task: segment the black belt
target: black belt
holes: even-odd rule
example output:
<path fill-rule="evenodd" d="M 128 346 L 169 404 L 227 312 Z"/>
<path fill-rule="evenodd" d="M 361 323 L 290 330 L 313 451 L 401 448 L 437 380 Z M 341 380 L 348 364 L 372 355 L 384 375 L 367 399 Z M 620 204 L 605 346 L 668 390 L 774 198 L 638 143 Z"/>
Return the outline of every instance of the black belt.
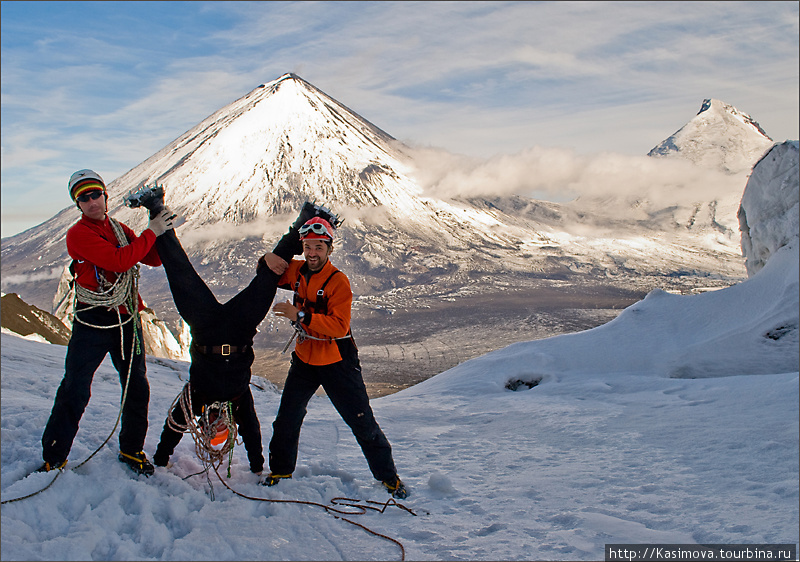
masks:
<path fill-rule="evenodd" d="M 218 355 L 227 356 L 233 353 L 246 353 L 251 347 L 251 345 L 237 346 L 226 344 L 214 346 L 208 346 L 198 345 L 193 343 L 192 348 L 197 352 L 208 355 Z"/>

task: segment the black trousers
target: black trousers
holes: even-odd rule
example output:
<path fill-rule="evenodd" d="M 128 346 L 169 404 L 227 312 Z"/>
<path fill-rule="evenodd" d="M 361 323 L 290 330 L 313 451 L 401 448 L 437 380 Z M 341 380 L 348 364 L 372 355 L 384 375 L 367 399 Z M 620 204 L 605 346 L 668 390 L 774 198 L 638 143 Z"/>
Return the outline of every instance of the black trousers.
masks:
<path fill-rule="evenodd" d="M 59 464 L 67 459 L 79 427 L 79 423 L 90 399 L 93 376 L 107 354 L 111 357 L 114 366 L 119 373 L 120 380 L 123 390 L 127 380 L 129 365 L 132 361 L 130 382 L 122 413 L 119 437 L 120 451 L 132 454 L 143 450 L 148 424 L 148 408 L 150 391 L 146 373 L 144 343 L 141 336 L 141 325 L 135 325 L 139 339 L 138 349 L 131 353 L 134 328 L 134 319 L 124 325 L 122 339 L 119 327 L 100 329 L 85 325 L 76 320 L 68 346 L 65 363 L 65 375 L 57 391 L 53 407 L 42 437 L 43 459 L 52 465 Z M 119 323 L 117 312 L 106 309 L 95 308 L 88 310 L 77 310 L 78 319 L 98 326 L 107 326 Z M 123 315 L 122 320 L 128 319 L 129 315 Z"/>
<path fill-rule="evenodd" d="M 280 276 L 263 266 L 258 268 L 255 277 L 248 286 L 224 304 L 219 302 L 211 290 L 197 273 L 180 243 L 174 230 L 169 230 L 156 239 L 156 247 L 163 264 L 175 305 L 180 315 L 191 328 L 193 340 L 203 345 L 215 345 L 223 343 L 248 343 L 240 340 L 255 336 L 257 327 L 267 314 L 274 298 Z M 292 230 L 281 238 L 272 251 L 289 262 L 295 254 L 303 253 L 297 232 Z"/>
<path fill-rule="evenodd" d="M 170 230 L 157 238 L 156 247 L 162 261 L 176 308 L 191 330 L 193 344 L 208 346 L 227 344 L 237 346 L 252 345 L 257 328 L 268 312 L 276 293 L 279 276 L 264 265 L 259 265 L 255 276 L 248 286 L 227 302 L 221 304 L 193 267 L 174 231 Z M 192 347 L 191 354 L 190 381 L 194 414 L 199 416 L 202 406 L 218 401 L 231 401 L 234 405 L 234 415 L 248 454 L 251 470 L 258 473 L 262 470 L 264 462 L 260 424 L 256 414 L 249 385 L 254 354 L 251 348 L 244 352 L 225 356 L 201 353 Z M 183 435 L 171 429 L 166 422 L 153 461 L 158 465 L 165 465 Z M 285 259 L 291 259 L 295 252 L 302 251 L 296 231 L 289 231 L 273 251 Z M 182 412 L 173 411 L 173 418 L 184 424 Z"/>
<path fill-rule="evenodd" d="M 342 361 L 330 365 L 314 366 L 303 362 L 294 354 L 282 394 L 279 410 L 273 425 L 273 435 L 269 445 L 269 461 L 271 473 L 280 474 L 291 474 L 295 471 L 301 426 L 307 411 L 307 404 L 318 388 L 322 386 L 335 408 L 350 428 L 362 450 L 373 476 L 378 480 L 389 480 L 396 475 L 391 446 L 374 417 L 363 380 L 357 352 L 352 342 L 342 346 L 345 357 Z"/>

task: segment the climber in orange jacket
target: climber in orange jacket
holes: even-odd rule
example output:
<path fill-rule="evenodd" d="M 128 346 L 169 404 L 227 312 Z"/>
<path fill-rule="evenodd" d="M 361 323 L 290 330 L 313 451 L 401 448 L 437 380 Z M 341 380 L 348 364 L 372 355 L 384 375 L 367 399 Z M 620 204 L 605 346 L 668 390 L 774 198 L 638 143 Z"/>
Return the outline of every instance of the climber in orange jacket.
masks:
<path fill-rule="evenodd" d="M 357 348 L 353 340 L 350 327 L 352 292 L 348 277 L 331 264 L 328 258 L 333 250 L 333 226 L 323 218 L 316 217 L 307 221 L 299 230 L 305 260 L 292 260 L 279 282 L 278 287 L 295 291 L 293 301 L 274 305 L 275 314 L 293 321 L 299 334 L 273 428 L 273 434 L 269 447 L 270 473 L 262 483 L 268 486 L 276 485 L 281 479 L 290 478 L 296 466 L 300 429 L 311 397 L 321 385 L 336 409 L 351 429 L 364 454 L 373 475 L 395 498 L 406 498 L 408 493 L 396 470 L 390 444 L 374 417 L 363 380 Z"/>

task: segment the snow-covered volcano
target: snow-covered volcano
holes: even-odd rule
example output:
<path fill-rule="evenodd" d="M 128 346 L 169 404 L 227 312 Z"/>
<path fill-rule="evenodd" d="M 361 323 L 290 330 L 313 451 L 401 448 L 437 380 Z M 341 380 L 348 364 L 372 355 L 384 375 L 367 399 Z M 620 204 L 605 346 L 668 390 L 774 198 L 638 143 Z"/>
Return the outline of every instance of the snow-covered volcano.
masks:
<path fill-rule="evenodd" d="M 261 85 L 243 97 L 214 114 L 119 179 L 121 187 L 155 182 L 167 186 L 167 203 L 186 215 L 192 227 L 223 222 L 240 225 L 282 214 L 294 215 L 305 199 L 322 200 L 340 209 L 343 205 L 356 207 L 390 205 L 403 215 L 418 210 L 419 201 L 413 197 L 420 190 L 405 176 L 407 166 L 401 163 L 402 155 L 392 137 L 295 75 L 287 74 L 272 82 Z"/>
<path fill-rule="evenodd" d="M 579 205 L 557 204 L 520 197 L 440 199 L 423 192 L 415 179 L 414 151 L 292 73 L 258 87 L 217 112 L 109 185 L 109 213 L 138 230 L 146 228 L 146 212 L 122 205 L 124 195 L 146 182 L 165 185 L 167 204 L 188 219 L 178 232 L 200 273 L 221 300 L 232 296 L 251 279 L 257 258 L 276 243 L 305 200 L 317 200 L 345 217 L 333 261 L 350 275 L 359 304 L 372 307 L 370 298 L 380 296 L 374 307 L 419 306 L 410 301 L 420 297 L 446 298 L 526 283 L 533 279 L 578 278 L 623 283 L 641 277 L 740 279 L 745 275 L 740 252 L 736 209 L 745 182 L 728 194 L 730 212 L 720 213 L 717 203 L 662 208 L 652 206 L 625 220 L 608 218 L 617 201 L 583 202 Z M 63 235 L 79 216 L 72 205 L 43 224 L 3 241 L 3 291 L 17 293 L 27 302 L 49 309 L 67 256 Z M 160 317 L 176 319 L 162 269 L 143 268 L 140 292 Z M 713 140 L 703 150 L 717 151 L 717 137 L 702 129 L 696 134 Z M 739 156 L 750 166 L 760 157 Z M 754 128 L 748 134 L 767 139 Z M 745 133 L 731 133 L 739 141 Z"/>
<path fill-rule="evenodd" d="M 772 140 L 753 118 L 730 105 L 716 99 L 705 99 L 697 115 L 682 128 L 651 150 L 648 155 L 658 157 L 681 157 L 703 166 L 723 169 L 734 174 L 749 170 L 755 161 L 773 144 Z"/>

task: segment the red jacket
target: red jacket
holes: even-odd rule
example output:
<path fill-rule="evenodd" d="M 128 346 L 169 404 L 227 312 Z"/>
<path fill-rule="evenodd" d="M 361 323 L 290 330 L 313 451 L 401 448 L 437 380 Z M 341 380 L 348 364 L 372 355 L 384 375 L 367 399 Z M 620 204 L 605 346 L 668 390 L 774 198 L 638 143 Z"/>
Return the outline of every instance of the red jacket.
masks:
<path fill-rule="evenodd" d="M 341 338 L 350 334 L 352 291 L 348 277 L 336 268 L 328 260 L 319 272 L 314 273 L 307 279 L 308 272 L 305 260 L 291 260 L 289 267 L 280 279 L 278 286 L 282 288 L 295 291 L 295 305 L 306 313 L 303 325 L 309 335 L 324 340 L 306 339 L 298 342 L 295 347 L 295 353 L 300 360 L 311 365 L 327 365 L 343 360 L 338 345 L 333 338 Z M 326 311 L 315 310 L 314 303 L 320 304 L 323 299 L 327 301 Z M 319 299 L 317 292 L 324 286 L 324 297 Z"/>
<path fill-rule="evenodd" d="M 125 272 L 140 262 L 152 266 L 161 266 L 161 261 L 155 247 L 155 234 L 147 228 L 139 237 L 126 225 L 120 224 L 130 244 L 121 247 L 113 230 L 108 215 L 101 221 L 82 216 L 80 220 L 67 231 L 66 242 L 69 255 L 73 258 L 76 282 L 84 288 L 94 291 L 98 290 L 97 273 L 102 273 L 109 282 L 113 283 L 117 279 L 117 274 Z M 138 294 L 138 310 L 142 310 L 144 306 L 141 298 Z M 125 306 L 119 306 L 120 312 L 127 313 Z"/>

